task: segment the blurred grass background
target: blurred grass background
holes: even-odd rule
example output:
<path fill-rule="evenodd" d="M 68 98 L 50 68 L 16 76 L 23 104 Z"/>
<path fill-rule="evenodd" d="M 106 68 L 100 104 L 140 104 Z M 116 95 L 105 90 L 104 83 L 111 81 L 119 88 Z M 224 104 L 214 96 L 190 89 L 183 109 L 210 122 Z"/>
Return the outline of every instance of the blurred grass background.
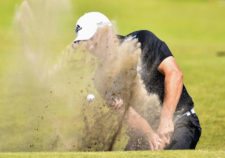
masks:
<path fill-rule="evenodd" d="M 225 91 L 225 0 L 146 0 L 132 1 L 126 0 L 114 1 L 96 0 L 92 1 L 86 0 L 72 0 L 73 13 L 65 17 L 63 32 L 62 42 L 56 44 L 58 50 L 62 49 L 74 39 L 74 27 L 77 18 L 84 13 L 90 11 L 99 11 L 104 13 L 111 19 L 113 19 L 118 27 L 118 32 L 124 35 L 136 30 L 142 29 L 146 29 L 150 30 L 167 43 L 174 54 L 177 61 L 184 73 L 185 84 L 195 103 L 195 109 L 199 116 L 203 130 L 201 139 L 196 149 L 213 150 L 224 150 L 225 146 Z M 17 131 L 30 133 L 29 131 L 22 129 L 24 122 L 20 122 L 20 115 L 15 115 L 17 111 L 23 110 L 5 104 L 1 99 L 5 91 L 10 91 L 10 89 L 4 89 L 3 74 L 7 73 L 8 68 L 13 54 L 19 48 L 18 38 L 14 38 L 15 31 L 13 25 L 13 21 L 16 9 L 23 0 L 0 0 L 0 86 L 0 125 L 1 141 L 9 144 L 8 150 L 12 147 L 13 151 L 18 151 L 12 146 L 18 142 L 13 142 L 13 139 L 9 139 L 10 133 L 13 138 Z M 14 140 L 16 141 L 23 142 L 22 138 Z"/>

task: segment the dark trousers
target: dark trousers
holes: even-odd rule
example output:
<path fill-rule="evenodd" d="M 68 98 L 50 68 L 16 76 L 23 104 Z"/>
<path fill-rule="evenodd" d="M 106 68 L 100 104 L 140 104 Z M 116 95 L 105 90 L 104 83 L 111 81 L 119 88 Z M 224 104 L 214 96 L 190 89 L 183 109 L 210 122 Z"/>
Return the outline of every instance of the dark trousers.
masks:
<path fill-rule="evenodd" d="M 199 120 L 196 114 L 192 114 L 189 116 L 186 115 L 178 119 L 175 123 L 175 129 L 173 135 L 171 139 L 171 143 L 164 149 L 170 150 L 179 149 L 195 149 L 201 135 L 201 127 L 199 121 Z"/>
<path fill-rule="evenodd" d="M 201 127 L 199 121 L 199 120 L 196 114 L 192 114 L 188 116 L 186 115 L 185 115 L 178 119 L 177 120 L 175 123 L 175 127 L 174 132 L 171 139 L 171 143 L 164 149 L 167 150 L 186 149 L 195 149 L 201 135 Z M 125 150 L 149 150 L 149 145 L 147 141 L 142 137 L 130 137 L 130 138 L 126 147 Z"/>

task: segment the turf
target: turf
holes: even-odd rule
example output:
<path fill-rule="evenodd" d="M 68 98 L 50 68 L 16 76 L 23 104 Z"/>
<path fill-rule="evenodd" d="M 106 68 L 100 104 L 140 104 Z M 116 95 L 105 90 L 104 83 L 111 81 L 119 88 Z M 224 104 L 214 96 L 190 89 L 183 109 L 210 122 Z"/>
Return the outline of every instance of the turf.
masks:
<path fill-rule="evenodd" d="M 0 157 L 37 157 L 41 156 L 46 157 L 135 157 L 151 157 L 155 156 L 160 157 L 223 157 L 225 146 L 225 123 L 225 90 L 224 86 L 225 80 L 224 74 L 225 74 L 225 19 L 225 3 L 221 0 L 210 1 L 200 0 L 181 1 L 175 0 L 146 0 L 132 1 L 126 0 L 114 1 L 94 0 L 96 1 L 82 0 L 74 0 L 72 5 L 74 15 L 64 28 L 65 32 L 65 43 L 60 43 L 61 48 L 69 42 L 73 40 L 73 28 L 76 18 L 85 12 L 95 10 L 103 12 L 111 18 L 115 20 L 118 27 L 118 31 L 122 34 L 126 34 L 132 31 L 142 29 L 148 29 L 153 32 L 168 44 L 174 55 L 184 74 L 185 84 L 195 103 L 195 109 L 199 116 L 203 131 L 200 141 L 197 147 L 198 151 L 149 152 L 123 152 L 101 153 L 6 153 L 0 154 Z M 11 55 L 18 45 L 11 46 L 17 43 L 13 39 L 14 35 L 13 28 L 13 20 L 16 7 L 22 0 L 12 0 L 6 1 L 0 0 L 0 37 L 0 84 L 2 89 L 0 95 L 4 95 L 3 91 L 10 91 L 4 88 L 3 75 L 8 69 Z M 0 151 L 19 151 L 24 149 L 23 147 L 19 148 L 16 144 L 25 143 L 23 137 L 19 138 L 14 135 L 17 133 L 25 133 L 29 135 L 29 131 L 22 129 L 26 119 L 18 113 L 16 113 L 15 107 L 8 105 L 0 101 Z M 24 112 L 24 109 L 17 108 L 17 111 Z"/>
<path fill-rule="evenodd" d="M 51 158 L 62 158 L 60 157 L 67 158 L 94 158 L 103 158 L 107 157 L 112 158 L 137 158 L 135 157 L 144 158 L 156 158 L 154 157 L 161 158 L 181 158 L 179 157 L 186 158 L 192 157 L 205 158 L 213 158 L 211 157 L 221 158 L 225 157 L 225 152 L 223 151 L 213 151 L 198 150 L 194 151 L 159 151 L 151 152 L 147 151 L 127 152 L 75 152 L 77 153 L 71 152 L 59 152 L 45 153 L 41 152 L 27 153 L 6 153 L 0 154 L 0 158 L 6 158 L 10 157 L 15 158 L 34 158 L 38 157 Z"/>

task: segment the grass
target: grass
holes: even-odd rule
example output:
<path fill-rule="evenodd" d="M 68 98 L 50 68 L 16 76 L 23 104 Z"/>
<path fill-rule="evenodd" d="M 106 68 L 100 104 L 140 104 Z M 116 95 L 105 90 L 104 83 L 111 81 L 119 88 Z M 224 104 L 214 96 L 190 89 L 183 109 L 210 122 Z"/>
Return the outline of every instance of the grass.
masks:
<path fill-rule="evenodd" d="M 67 158 L 73 158 L 71 157 L 80 158 L 103 158 L 107 157 L 114 158 L 134 158 L 138 157 L 143 158 L 149 157 L 147 158 L 156 158 L 154 157 L 161 158 L 177 158 L 181 157 L 186 158 L 192 157 L 205 158 L 210 158 L 214 157 L 221 158 L 225 157 L 225 152 L 223 151 L 213 151 L 197 150 L 195 151 L 160 151 L 162 152 L 157 151 L 153 152 L 146 151 L 142 151 L 122 152 L 75 152 L 77 153 L 71 152 L 59 152 L 45 153 L 41 152 L 27 153 L 6 153 L 0 154 L 0 157 L 3 158 L 13 157 L 14 158 L 34 158 L 38 157 L 53 158 L 62 158 L 60 157 Z"/>
<path fill-rule="evenodd" d="M 95 153 L 1 153 L 0 157 L 37 157 L 41 156 L 46 157 L 139 157 L 210 157 L 224 157 L 225 153 L 223 152 L 225 145 L 225 124 L 224 126 L 225 118 L 225 90 L 224 86 L 225 80 L 225 56 L 217 52 L 225 52 L 225 23 L 224 19 L 225 15 L 225 2 L 217 0 L 213 1 L 195 0 L 188 1 L 166 0 L 156 1 L 158 0 L 147 0 L 131 1 L 127 0 L 113 1 L 97 0 L 93 1 L 83 0 L 73 0 L 73 11 L 69 16 L 71 20 L 68 20 L 61 33 L 64 42 L 59 43 L 58 50 L 63 49 L 64 46 L 73 40 L 73 27 L 76 19 L 85 12 L 95 10 L 103 12 L 111 18 L 115 20 L 118 27 L 118 31 L 122 34 L 126 34 L 132 31 L 140 29 L 148 29 L 152 31 L 167 43 L 174 54 L 178 63 L 183 71 L 185 80 L 185 84 L 195 103 L 195 109 L 199 116 L 203 131 L 200 141 L 197 147 L 198 151 L 174 151 L 152 152 L 129 152 Z M 29 111 L 27 106 L 18 106 L 15 110 L 15 106 L 21 104 L 21 100 L 17 100 L 13 105 L 10 101 L 6 102 L 0 99 L 0 151 L 23 151 L 27 149 L 26 136 L 32 134 L 27 125 L 31 123 L 27 119 Z M 13 56 L 15 50 L 18 50 L 19 44 L 14 37 L 14 33 L 12 25 L 16 6 L 23 0 L 14 0 L 5 1 L 1 0 L 0 3 L 0 83 L 1 88 L 0 98 L 4 98 L 5 94 L 13 90 L 5 86 L 6 75 L 8 72 Z M 52 111 L 58 113 L 62 116 L 66 116 L 69 111 L 56 111 L 53 107 Z M 23 84 L 20 88 L 23 89 Z M 16 135 L 21 133 L 21 136 Z"/>

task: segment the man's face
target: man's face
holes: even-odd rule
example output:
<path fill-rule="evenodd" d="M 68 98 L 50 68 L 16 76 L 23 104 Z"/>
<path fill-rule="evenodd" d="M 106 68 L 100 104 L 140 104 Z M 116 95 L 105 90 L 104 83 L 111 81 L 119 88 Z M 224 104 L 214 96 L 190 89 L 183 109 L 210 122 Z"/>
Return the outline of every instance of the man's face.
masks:
<path fill-rule="evenodd" d="M 96 41 L 95 43 L 92 37 L 91 39 L 87 40 L 83 40 L 74 42 L 72 45 L 72 47 L 76 49 L 77 48 L 85 49 L 87 51 L 91 53 L 97 53 L 95 52 L 96 48 Z"/>
<path fill-rule="evenodd" d="M 95 34 L 91 39 L 82 41 L 78 41 L 74 43 L 73 44 L 73 48 L 77 48 L 78 47 L 84 49 L 95 56 L 99 58 L 104 58 L 104 57 L 109 49 L 110 48 L 112 49 L 116 43 L 113 41 L 117 41 L 117 39 L 113 30 L 111 27 L 101 27 L 103 28 L 99 28 L 97 32 Z"/>
<path fill-rule="evenodd" d="M 87 40 L 82 40 L 74 42 L 72 45 L 73 48 L 76 49 L 78 48 L 90 53 L 96 56 L 98 56 L 98 51 L 99 53 L 98 47 L 99 39 L 97 39 L 98 35 L 97 32 L 91 39 Z"/>

